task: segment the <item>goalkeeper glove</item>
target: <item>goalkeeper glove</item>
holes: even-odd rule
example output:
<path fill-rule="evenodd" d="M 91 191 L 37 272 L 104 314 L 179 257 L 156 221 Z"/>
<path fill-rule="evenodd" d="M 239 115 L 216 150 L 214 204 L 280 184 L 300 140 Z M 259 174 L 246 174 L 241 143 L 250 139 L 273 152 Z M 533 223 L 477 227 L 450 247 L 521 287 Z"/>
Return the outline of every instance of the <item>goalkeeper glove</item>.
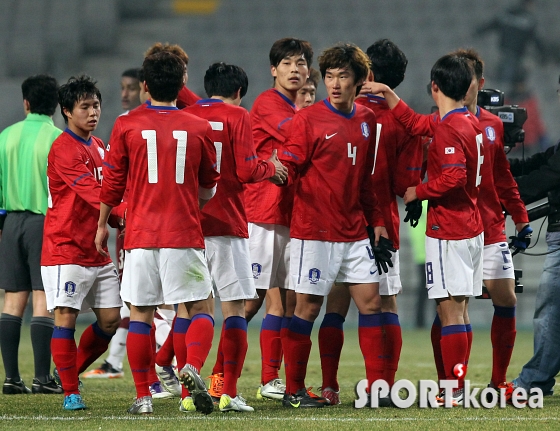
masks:
<path fill-rule="evenodd" d="M 367 226 L 367 230 L 372 250 L 379 273 L 381 274 L 381 272 L 388 273 L 388 267 L 393 267 L 393 264 L 391 260 L 391 252 L 396 252 L 392 241 L 382 236 L 380 237 L 377 247 L 375 244 L 375 235 L 374 230 L 371 226 Z"/>
<path fill-rule="evenodd" d="M 422 214 L 422 202 L 418 200 L 413 201 L 408 203 L 405 209 L 407 213 L 404 219 L 404 223 L 410 222 L 411 227 L 415 228 L 418 224 L 420 218 Z"/>
<path fill-rule="evenodd" d="M 531 227 L 527 225 L 519 232 L 518 232 L 517 236 L 510 236 L 509 239 L 513 240 L 509 244 L 509 248 L 514 248 L 512 255 L 513 257 L 520 252 L 525 251 L 530 244 L 533 231 Z"/>

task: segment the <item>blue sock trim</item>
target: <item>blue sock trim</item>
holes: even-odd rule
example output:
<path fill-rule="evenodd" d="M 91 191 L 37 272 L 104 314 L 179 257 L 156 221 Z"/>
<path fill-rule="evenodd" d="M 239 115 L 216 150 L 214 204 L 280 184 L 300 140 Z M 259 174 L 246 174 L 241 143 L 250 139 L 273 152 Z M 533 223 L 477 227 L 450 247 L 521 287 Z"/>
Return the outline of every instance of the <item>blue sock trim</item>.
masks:
<path fill-rule="evenodd" d="M 54 326 L 52 338 L 63 339 L 74 339 L 75 329 L 58 326 Z"/>
<path fill-rule="evenodd" d="M 382 317 L 381 313 L 371 314 L 363 314 L 359 313 L 359 327 L 378 327 L 382 326 Z"/>
<path fill-rule="evenodd" d="M 238 316 L 231 316 L 225 320 L 225 329 L 226 331 L 230 329 L 240 329 L 245 331 L 246 333 L 247 329 L 247 322 L 245 318 Z"/>
<path fill-rule="evenodd" d="M 466 333 L 466 326 L 461 324 L 462 325 L 451 325 L 442 327 L 441 335 L 443 336 L 455 334 L 460 333 Z"/>
<path fill-rule="evenodd" d="M 467 333 L 472 332 L 472 328 L 471 324 L 466 324 L 465 327 Z"/>
<path fill-rule="evenodd" d="M 300 318 L 294 315 L 291 320 L 289 328 L 290 331 L 293 332 L 304 335 L 311 335 L 312 330 L 313 326 L 313 322 L 308 321 Z"/>
<path fill-rule="evenodd" d="M 388 312 L 383 312 L 381 313 L 382 319 L 382 323 L 383 325 L 387 325 L 400 326 L 400 324 L 398 316 L 396 313 Z"/>
<path fill-rule="evenodd" d="M 284 317 L 282 318 L 281 329 L 288 328 L 290 325 L 292 318 L 293 317 Z"/>
<path fill-rule="evenodd" d="M 513 318 L 515 317 L 516 307 L 506 307 L 498 306 L 494 305 L 494 315 L 498 317 L 507 318 Z"/>
<path fill-rule="evenodd" d="M 341 330 L 343 330 L 343 323 L 345 322 L 345 318 L 341 315 L 337 313 L 327 313 L 326 315 L 325 313 L 323 320 L 321 324 L 321 328 L 332 327 L 330 328 L 335 328 Z"/>
<path fill-rule="evenodd" d="M 186 334 L 187 331 L 191 323 L 191 319 L 182 318 L 178 318 L 180 317 L 176 318 L 174 329 L 174 333 L 181 333 Z"/>
<path fill-rule="evenodd" d="M 281 330 L 283 318 L 279 316 L 268 314 L 263 318 L 261 326 L 261 331 L 264 330 L 276 331 L 277 332 Z"/>
<path fill-rule="evenodd" d="M 106 332 L 102 331 L 98 325 L 98 322 L 96 321 L 91 325 L 94 333 L 99 337 L 106 340 L 110 341 L 112 339 L 113 335 L 105 333 Z"/>
<path fill-rule="evenodd" d="M 210 315 L 203 313 L 199 314 L 197 314 L 191 319 L 192 321 L 193 322 L 199 319 L 206 319 L 210 321 L 213 327 L 214 325 L 214 320 Z"/>
<path fill-rule="evenodd" d="M 441 321 L 438 314 L 437 313 L 434 319 L 433 325 L 438 326 L 442 327 L 441 326 Z"/>
<path fill-rule="evenodd" d="M 149 335 L 151 330 L 152 326 L 147 323 L 139 321 L 130 321 L 129 330 L 130 333 L 134 333 L 144 335 Z"/>

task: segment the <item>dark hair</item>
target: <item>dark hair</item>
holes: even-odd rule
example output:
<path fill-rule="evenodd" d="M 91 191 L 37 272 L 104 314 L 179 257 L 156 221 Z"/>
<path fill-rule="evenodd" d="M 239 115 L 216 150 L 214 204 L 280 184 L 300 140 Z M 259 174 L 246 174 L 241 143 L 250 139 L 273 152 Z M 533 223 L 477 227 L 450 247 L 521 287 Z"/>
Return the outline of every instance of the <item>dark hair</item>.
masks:
<path fill-rule="evenodd" d="M 450 53 L 450 55 L 455 55 L 466 59 L 471 61 L 472 66 L 477 79 L 480 80 L 483 76 L 484 63 L 478 52 L 471 48 L 466 49 L 459 49 Z"/>
<path fill-rule="evenodd" d="M 303 55 L 308 67 L 311 66 L 313 58 L 313 51 L 310 43 L 303 40 L 292 38 L 284 38 L 274 42 L 269 54 L 270 65 L 276 67 L 278 66 L 283 59 L 287 57 Z"/>
<path fill-rule="evenodd" d="M 24 80 L 21 86 L 23 99 L 29 101 L 29 108 L 31 113 L 51 116 L 55 113 L 58 102 L 58 84 L 55 78 L 49 75 L 34 75 Z"/>
<path fill-rule="evenodd" d="M 463 57 L 448 54 L 438 59 L 432 68 L 431 73 L 431 81 L 437 85 L 444 95 L 456 101 L 461 101 L 465 96 L 471 83 L 474 72 L 470 61 Z"/>
<path fill-rule="evenodd" d="M 163 44 L 159 42 L 151 46 L 145 53 L 145 57 L 158 53 L 163 52 L 169 52 L 179 57 L 185 64 L 185 66 L 188 66 L 189 58 L 187 54 L 179 45 L 167 43 Z"/>
<path fill-rule="evenodd" d="M 307 83 L 312 83 L 317 89 L 318 85 L 318 84 L 321 78 L 321 75 L 319 71 L 313 68 L 309 68 L 309 77 L 306 82 Z"/>
<path fill-rule="evenodd" d="M 380 39 L 370 46 L 367 50 L 367 54 L 371 62 L 371 69 L 374 75 L 374 81 L 385 84 L 392 89 L 396 88 L 404 79 L 405 73 L 407 67 L 408 61 L 404 53 L 393 42 L 388 39 Z"/>
<path fill-rule="evenodd" d="M 152 99 L 159 102 L 171 102 L 177 99 L 179 92 L 184 85 L 184 79 L 186 67 L 183 61 L 177 55 L 164 51 L 149 56 L 145 58 L 142 67 L 145 81 Z"/>
<path fill-rule="evenodd" d="M 82 100 L 90 98 L 97 98 L 101 105 L 102 99 L 101 94 L 99 90 L 96 86 L 97 82 L 87 75 L 81 75 L 77 77 L 72 76 L 67 83 L 60 86 L 58 94 L 59 102 L 62 116 L 63 116 L 66 123 L 68 123 L 68 119 L 64 112 L 64 108 L 71 113 L 74 108 L 75 104 Z"/>
<path fill-rule="evenodd" d="M 322 77 L 324 80 L 327 69 L 348 68 L 352 70 L 354 74 L 355 83 L 360 83 L 357 89 L 356 95 L 359 94 L 363 81 L 367 78 L 371 63 L 368 57 L 360 48 L 353 44 L 347 43 L 340 43 L 325 50 L 318 59 Z"/>
<path fill-rule="evenodd" d="M 134 79 L 139 80 L 139 73 L 140 69 L 138 68 L 131 68 L 126 70 L 122 73 L 121 77 L 129 77 Z"/>
<path fill-rule="evenodd" d="M 138 79 L 140 83 L 145 82 L 144 71 L 142 67 L 138 69 Z"/>
<path fill-rule="evenodd" d="M 246 95 L 248 87 L 248 78 L 245 72 L 241 67 L 227 64 L 223 62 L 219 62 L 211 65 L 206 72 L 204 78 L 204 88 L 208 96 L 219 96 L 228 98 L 234 96 L 237 90 L 241 89 L 240 95 L 242 99 Z"/>

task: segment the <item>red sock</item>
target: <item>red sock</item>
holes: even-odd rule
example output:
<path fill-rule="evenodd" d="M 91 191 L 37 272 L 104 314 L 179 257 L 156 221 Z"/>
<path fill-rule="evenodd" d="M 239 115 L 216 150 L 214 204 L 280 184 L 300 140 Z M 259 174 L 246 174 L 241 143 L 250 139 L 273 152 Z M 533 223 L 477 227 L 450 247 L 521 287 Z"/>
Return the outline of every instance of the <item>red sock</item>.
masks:
<path fill-rule="evenodd" d="M 150 367 L 152 359 L 152 346 L 150 336 L 151 325 L 143 322 L 135 321 L 130 321 L 129 330 L 126 343 L 128 359 L 136 389 L 137 397 L 150 396 L 149 385 L 150 385 L 149 376 Z"/>
<path fill-rule="evenodd" d="M 225 328 L 225 322 L 223 322 L 220 337 L 220 339 L 217 351 L 216 361 L 213 368 L 212 373 L 213 374 L 223 374 L 224 372 L 224 361 L 223 344 Z"/>
<path fill-rule="evenodd" d="M 281 337 L 282 317 L 268 314 L 263 318 L 260 333 L 261 363 L 261 383 L 265 384 L 279 377 L 279 370 L 281 365 L 282 353 L 282 342 Z"/>
<path fill-rule="evenodd" d="M 391 387 L 394 384 L 396 371 L 397 371 L 402 347 L 402 333 L 400 323 L 397 314 L 388 312 L 381 312 L 384 337 L 383 335 L 383 343 L 385 363 L 384 370 L 384 378 Z"/>
<path fill-rule="evenodd" d="M 172 364 L 173 358 L 175 354 L 174 350 L 173 341 L 173 334 L 175 325 L 176 315 L 172 322 L 171 330 L 166 340 L 159 350 L 156 355 L 156 361 L 157 365 L 162 366 L 171 366 Z"/>
<path fill-rule="evenodd" d="M 437 313 L 431 328 L 431 339 L 434 358 L 436 368 L 438 377 L 438 380 L 445 380 L 446 378 L 445 370 L 441 348 L 441 330 L 442 332 L 441 322 Z"/>
<path fill-rule="evenodd" d="M 366 371 L 366 376 L 368 380 L 368 387 L 377 380 L 384 378 L 383 337 L 381 314 L 359 314 L 359 326 L 358 331 L 360 347 L 364 358 Z"/>
<path fill-rule="evenodd" d="M 286 394 L 294 394 L 299 390 L 305 387 L 305 379 L 308 361 L 312 344 L 310 335 L 312 331 L 313 323 L 300 318 L 294 315 L 291 320 L 290 325 L 286 333 L 285 343 L 284 358 L 286 377 Z"/>
<path fill-rule="evenodd" d="M 159 382 L 159 379 L 155 371 L 156 347 L 156 341 L 155 336 L 156 328 L 153 322 L 150 332 L 151 352 L 152 352 L 149 371 L 148 376 L 148 380 L 150 385 L 154 383 Z"/>
<path fill-rule="evenodd" d="M 51 349 L 53 360 L 59 375 L 65 395 L 75 394 L 79 394 L 78 386 L 79 384 L 77 366 L 76 368 L 77 349 L 74 337 L 75 329 L 65 328 L 66 327 L 55 326 L 51 340 Z"/>
<path fill-rule="evenodd" d="M 214 332 L 214 320 L 209 314 L 197 314 L 192 319 L 186 334 L 185 341 L 187 348 L 187 363 L 194 367 L 198 373 L 200 373 L 209 353 L 212 343 Z"/>
<path fill-rule="evenodd" d="M 456 364 L 465 364 L 466 356 L 468 347 L 468 343 L 465 325 L 452 325 L 448 326 L 442 327 L 441 350 L 447 380 L 459 380 L 459 388 L 463 387 L 466 374 L 466 366 L 465 369 L 465 373 L 460 377 L 456 377 L 453 372 Z"/>
<path fill-rule="evenodd" d="M 224 368 L 224 378 L 223 393 L 233 397 L 237 396 L 237 382 L 242 370 L 246 355 L 248 346 L 247 339 L 247 323 L 246 319 L 238 316 L 233 316 L 226 319 L 223 325 L 225 327 L 223 340 Z"/>
<path fill-rule="evenodd" d="M 88 326 L 81 336 L 77 351 L 77 355 L 76 364 L 79 375 L 84 371 L 107 350 L 111 339 L 113 335 L 105 334 L 99 327 L 97 321 L 92 324 L 93 325 Z"/>
<path fill-rule="evenodd" d="M 326 313 L 319 331 L 318 339 L 322 374 L 322 388 L 329 387 L 338 392 L 339 388 L 339 384 L 337 378 L 337 373 L 340 361 L 340 357 L 344 341 L 343 325 L 345 318 L 337 313 Z"/>
<path fill-rule="evenodd" d="M 174 330 L 173 335 L 173 343 L 176 357 L 177 361 L 177 368 L 179 371 L 185 366 L 186 362 L 187 353 L 186 342 L 186 333 L 190 325 L 191 321 L 190 319 L 176 317 Z M 182 385 L 182 399 L 190 395 L 189 391 Z"/>
<path fill-rule="evenodd" d="M 472 328 L 470 324 L 465 324 L 466 333 L 467 337 L 467 351 L 465 359 L 465 364 L 468 366 L 473 339 L 473 335 Z"/>
<path fill-rule="evenodd" d="M 494 306 L 495 309 L 491 329 L 491 338 L 493 349 L 492 383 L 496 386 L 502 383 L 506 382 L 506 374 L 512 354 L 516 336 L 516 328 L 515 307 L 506 307 Z"/>

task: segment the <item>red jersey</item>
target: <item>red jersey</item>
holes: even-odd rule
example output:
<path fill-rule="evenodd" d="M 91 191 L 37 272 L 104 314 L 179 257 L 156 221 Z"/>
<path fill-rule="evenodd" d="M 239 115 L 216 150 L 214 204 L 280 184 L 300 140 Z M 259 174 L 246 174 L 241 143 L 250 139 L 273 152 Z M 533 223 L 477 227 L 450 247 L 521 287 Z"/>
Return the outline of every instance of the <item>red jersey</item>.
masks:
<path fill-rule="evenodd" d="M 458 240 L 472 238 L 480 234 L 483 230 L 483 225 L 477 205 L 477 200 L 481 178 L 480 170 L 483 157 L 482 137 L 480 131 L 475 125 L 476 120 L 464 106 L 451 111 L 444 116 L 435 128 L 432 142 L 429 147 L 427 169 L 428 181 L 416 187 L 416 194 L 420 200 L 428 200 L 429 204 L 428 209 L 426 235 L 430 237 L 446 240 Z"/>
<path fill-rule="evenodd" d="M 479 126 L 483 133 L 484 155 L 484 161 L 481 168 L 482 178 L 478 200 L 478 205 L 484 225 L 484 245 L 507 241 L 505 233 L 505 218 L 502 212 L 502 203 L 512 216 L 515 223 L 529 222 L 527 212 L 524 204 L 520 197 L 516 183 L 509 169 L 509 163 L 504 152 L 503 139 L 504 133 L 502 121 L 495 115 L 484 109 L 477 107 L 477 117 L 479 121 Z"/>
<path fill-rule="evenodd" d="M 277 148 L 279 156 L 282 151 L 283 145 L 290 131 L 293 116 L 297 110 L 295 104 L 275 89 L 269 89 L 259 95 L 254 102 L 250 114 L 252 125 L 254 142 L 257 154 L 260 159 L 268 159 L 271 155 L 273 150 Z M 290 219 L 293 202 L 293 187 L 278 187 L 268 181 L 245 185 L 245 205 L 248 221 L 254 223 L 264 223 L 290 226 Z"/>
<path fill-rule="evenodd" d="M 292 130 L 280 159 L 289 169 L 288 181 L 292 182 L 299 176 L 296 186 L 290 236 L 294 238 L 335 242 L 348 242 L 361 240 L 367 238 L 366 223 L 373 226 L 384 226 L 383 218 L 378 208 L 373 190 L 372 175 L 375 160 L 376 140 L 376 118 L 372 111 L 360 105 L 354 105 L 353 111 L 349 114 L 342 113 L 334 108 L 327 99 L 297 112 L 292 121 Z"/>
<path fill-rule="evenodd" d="M 179 91 L 178 97 L 176 101 L 176 106 L 180 109 L 190 106 L 194 105 L 198 100 L 201 100 L 201 98 L 185 86 Z"/>
<path fill-rule="evenodd" d="M 369 108 L 376 114 L 377 127 L 380 132 L 379 142 L 375 164 L 373 179 L 374 189 L 389 237 L 393 242 L 395 248 L 399 249 L 399 231 L 400 221 L 396 196 L 403 196 L 409 186 L 416 186 L 421 183 L 422 158 L 423 158 L 421 138 L 410 135 L 391 113 L 389 108 L 384 98 L 371 95 L 365 97 L 358 97 L 355 102 Z"/>
<path fill-rule="evenodd" d="M 216 194 L 205 206 L 202 212 L 202 230 L 205 237 L 212 236 L 232 236 L 248 238 L 247 220 L 245 208 L 243 183 L 249 183 L 261 181 L 274 175 L 275 169 L 273 163 L 258 159 L 254 147 L 250 120 L 248 112 L 244 108 L 225 103 L 218 99 L 204 99 L 185 109 L 190 113 L 209 121 L 212 128 L 213 138 L 217 156 L 217 169 L 220 174 L 220 178 Z"/>
<path fill-rule="evenodd" d="M 128 115 L 118 117 L 112 130 L 104 180 L 100 200 L 110 206 L 118 206 L 127 188 L 128 208 L 126 222 L 125 249 L 146 248 L 205 248 L 200 223 L 200 213 L 198 205 L 199 192 L 207 193 L 216 186 L 219 175 L 215 168 L 216 157 L 211 128 L 207 121 L 173 107 L 150 106 L 144 109 L 131 111 Z"/>
<path fill-rule="evenodd" d="M 99 217 L 101 183 L 105 151 L 105 146 L 99 138 L 92 136 L 87 142 L 67 128 L 53 143 L 49 153 L 47 170 L 49 197 L 44 227 L 41 266 L 74 264 L 88 267 L 101 266 L 111 263 L 111 259 L 97 252 L 94 241 Z M 123 217 L 124 205 L 116 209 L 114 217 Z"/>

